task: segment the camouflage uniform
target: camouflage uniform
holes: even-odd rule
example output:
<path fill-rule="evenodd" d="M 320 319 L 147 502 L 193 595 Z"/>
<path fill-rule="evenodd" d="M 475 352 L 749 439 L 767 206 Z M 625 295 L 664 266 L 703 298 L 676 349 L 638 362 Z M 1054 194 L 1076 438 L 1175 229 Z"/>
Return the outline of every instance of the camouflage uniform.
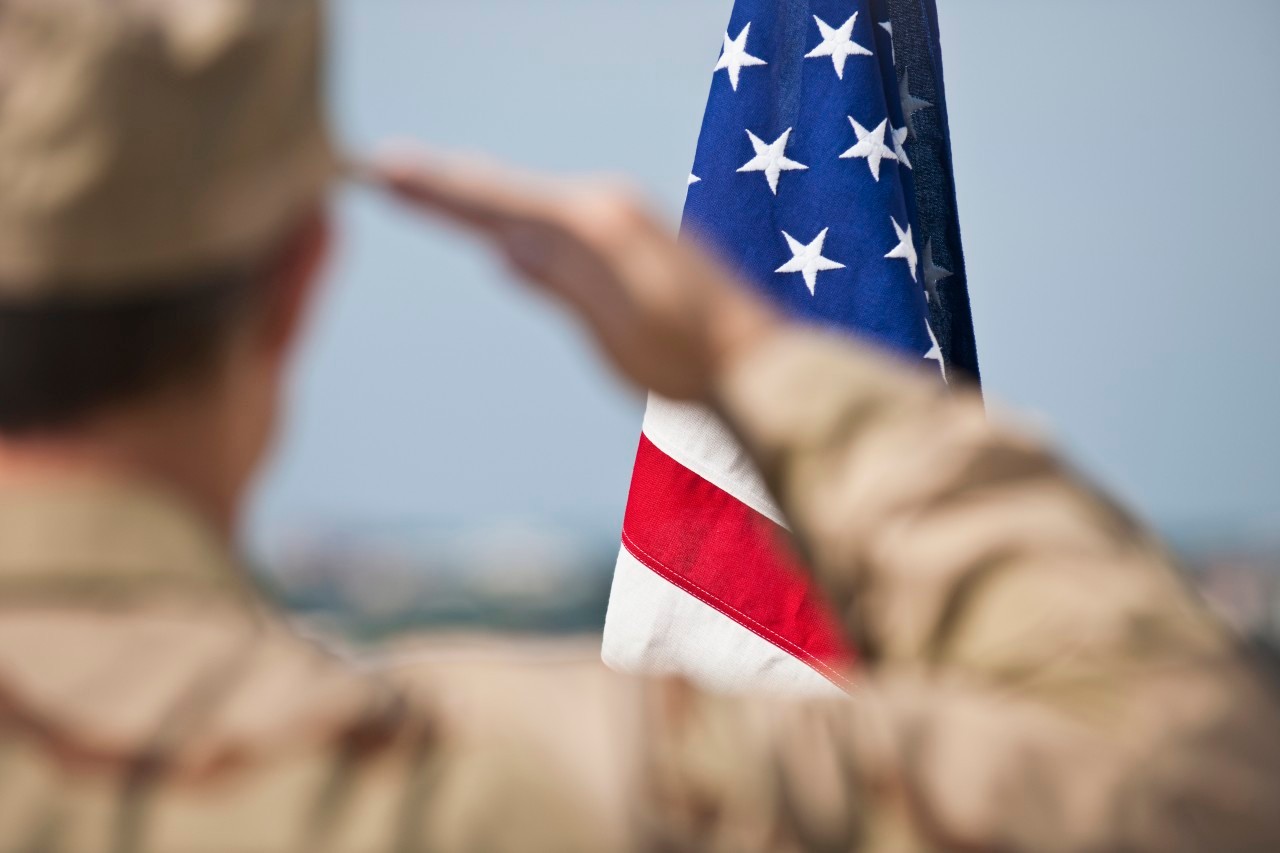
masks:
<path fill-rule="evenodd" d="M 607 672 L 588 659 L 423 658 L 410 667 L 362 671 L 299 638 L 266 606 L 220 540 L 174 497 L 124 484 L 70 483 L 10 490 L 0 501 L 0 841 L 21 850 L 542 850 L 1275 849 L 1280 843 L 1280 715 L 1275 696 L 1172 572 L 1165 554 L 1123 513 L 1066 473 L 1036 442 L 990 424 L 975 399 L 945 393 L 849 345 L 798 333 L 765 346 L 721 384 L 720 409 L 761 462 L 849 635 L 867 655 L 853 699 L 798 701 L 709 696 L 677 684 L 640 683 Z"/>
<path fill-rule="evenodd" d="M 853 698 L 797 701 L 709 695 L 677 683 L 640 682 L 608 673 L 591 657 L 539 656 L 529 649 L 465 660 L 430 653 L 401 668 L 357 667 L 300 638 L 262 598 L 219 534 L 177 496 L 143 483 L 45 478 L 0 489 L 0 849 L 43 851 L 784 850 L 1280 850 L 1280 708 L 1270 687 L 1176 577 L 1164 552 L 1125 515 L 1062 468 L 1037 442 L 988 421 L 976 398 L 952 394 L 851 344 L 796 330 L 765 341 L 717 382 L 715 406 L 759 463 L 863 663 Z M 165 279 L 165 272 L 252 256 L 325 192 L 334 168 L 318 106 L 319 16 L 311 0 L 0 0 L 0 295 L 17 300 Z"/>

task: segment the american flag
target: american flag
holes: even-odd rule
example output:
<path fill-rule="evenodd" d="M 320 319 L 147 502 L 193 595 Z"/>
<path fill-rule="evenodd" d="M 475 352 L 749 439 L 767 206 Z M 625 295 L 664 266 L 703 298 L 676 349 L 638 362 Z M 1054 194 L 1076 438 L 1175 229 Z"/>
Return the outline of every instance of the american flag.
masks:
<path fill-rule="evenodd" d="M 935 0 L 736 0 L 715 71 L 686 201 L 684 228 L 712 246 L 790 314 L 872 341 L 950 376 L 977 378 L 977 363 L 957 219 Z M 785 541 L 785 522 L 749 460 L 720 421 L 700 407 L 651 398 L 646 412 L 605 629 L 603 656 L 613 668 L 646 674 L 678 673 L 716 689 L 827 693 L 848 687 L 846 674 L 854 656 Z"/>

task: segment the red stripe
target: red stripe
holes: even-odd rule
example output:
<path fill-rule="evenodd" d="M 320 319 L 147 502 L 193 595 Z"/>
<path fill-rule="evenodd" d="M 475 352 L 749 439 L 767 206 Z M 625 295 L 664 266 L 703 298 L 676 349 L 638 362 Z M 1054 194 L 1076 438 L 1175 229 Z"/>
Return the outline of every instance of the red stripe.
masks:
<path fill-rule="evenodd" d="M 673 460 L 642 435 L 623 527 L 623 544 L 635 558 L 672 583 L 807 664 L 842 687 L 848 684 L 842 672 L 848 669 L 854 657 L 844 640 L 835 618 L 810 581 L 783 528 Z"/>

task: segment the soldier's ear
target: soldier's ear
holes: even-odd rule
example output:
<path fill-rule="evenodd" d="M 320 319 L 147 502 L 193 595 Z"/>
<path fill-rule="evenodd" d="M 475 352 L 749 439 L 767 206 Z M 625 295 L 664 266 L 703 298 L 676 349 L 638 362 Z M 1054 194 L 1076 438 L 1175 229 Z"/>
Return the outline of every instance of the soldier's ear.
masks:
<path fill-rule="evenodd" d="M 274 358 L 286 358 L 292 350 L 303 328 L 320 281 L 332 242 L 332 227 L 328 210 L 321 206 L 304 220 L 284 248 L 270 271 L 269 292 L 260 341 Z"/>

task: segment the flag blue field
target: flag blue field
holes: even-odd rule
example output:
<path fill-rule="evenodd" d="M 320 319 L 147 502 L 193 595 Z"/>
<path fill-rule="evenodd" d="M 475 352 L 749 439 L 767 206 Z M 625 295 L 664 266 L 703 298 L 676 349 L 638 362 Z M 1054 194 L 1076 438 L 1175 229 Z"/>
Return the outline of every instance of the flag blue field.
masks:
<path fill-rule="evenodd" d="M 908 356 L 930 357 L 975 379 L 978 371 L 957 219 L 935 5 L 927 0 L 884 2 L 836 0 L 752 0 L 736 4 L 724 41 L 694 163 L 685 213 L 685 228 L 698 234 L 792 314 L 855 333 Z"/>

